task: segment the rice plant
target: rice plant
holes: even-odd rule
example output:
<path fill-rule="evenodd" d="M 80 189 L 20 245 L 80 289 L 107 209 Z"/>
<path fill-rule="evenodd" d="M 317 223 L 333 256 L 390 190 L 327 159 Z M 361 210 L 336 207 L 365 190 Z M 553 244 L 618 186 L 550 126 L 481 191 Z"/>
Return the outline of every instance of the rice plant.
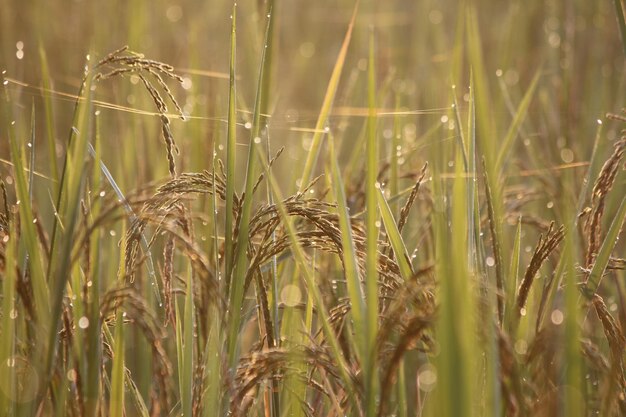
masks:
<path fill-rule="evenodd" d="M 626 217 L 625 19 L 623 2 L 495 2 L 476 0 L 457 2 L 360 1 L 121 2 L 24 5 L 9 0 L 2 11 L 0 132 L 0 416 L 358 416 L 618 416 L 626 414 L 626 379 L 624 365 L 626 306 L 624 224 Z"/>

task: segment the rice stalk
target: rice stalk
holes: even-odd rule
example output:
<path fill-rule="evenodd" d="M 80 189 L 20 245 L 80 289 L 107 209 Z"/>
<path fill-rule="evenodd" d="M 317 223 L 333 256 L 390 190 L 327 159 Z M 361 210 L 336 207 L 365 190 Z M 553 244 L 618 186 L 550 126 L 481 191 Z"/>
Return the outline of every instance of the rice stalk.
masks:
<path fill-rule="evenodd" d="M 613 187 L 621 161 L 626 151 L 626 137 L 614 143 L 614 152 L 604 164 L 593 187 L 590 211 L 585 222 L 585 229 L 588 239 L 585 263 L 585 267 L 589 268 L 591 266 L 593 257 L 597 254 L 602 240 L 602 235 L 601 231 L 602 219 L 605 209 L 607 195 Z"/>
<path fill-rule="evenodd" d="M 366 416 L 373 417 L 376 412 L 376 404 L 379 398 L 379 392 L 375 346 L 375 338 L 378 331 L 379 306 L 378 295 L 378 276 L 377 272 L 378 256 L 377 246 L 379 230 L 377 203 L 378 190 L 380 186 L 378 179 L 378 159 L 379 155 L 377 135 L 376 94 L 375 69 L 375 37 L 373 28 L 371 27 L 369 37 L 368 79 L 368 108 L 366 154 L 365 198 L 366 202 L 366 267 L 365 271 L 366 317 L 366 354 L 363 366 L 366 390 Z"/>
<path fill-rule="evenodd" d="M 237 344 L 241 319 L 241 308 L 243 303 L 245 276 L 248 261 L 246 252 L 248 247 L 248 234 L 252 209 L 254 184 L 253 179 L 256 174 L 256 146 L 260 143 L 261 121 L 261 104 L 262 96 L 267 93 L 262 89 L 266 67 L 265 59 L 270 30 L 271 18 L 271 13 L 268 17 L 259 71 L 255 102 L 247 162 L 247 167 L 245 181 L 245 190 L 242 199 L 241 215 L 238 220 L 237 247 L 234 258 L 234 267 L 228 294 L 229 302 L 228 324 L 229 328 L 227 338 L 229 365 L 232 369 L 237 361 Z"/>
<path fill-rule="evenodd" d="M 554 230 L 554 223 L 552 222 L 546 234 L 539 237 L 539 241 L 536 246 L 528 266 L 517 292 L 516 309 L 516 317 L 519 318 L 526 304 L 532 284 L 536 275 L 545 261 L 550 255 L 559 245 L 565 236 L 565 231 L 564 226 L 560 226 L 558 229 Z"/>
<path fill-rule="evenodd" d="M 505 293 L 503 263 L 499 241 L 499 235 L 497 232 L 497 220 L 496 220 L 492 193 L 489 179 L 487 171 L 485 158 L 483 156 L 482 162 L 485 185 L 486 198 L 488 210 L 489 225 L 491 237 L 492 249 L 495 260 L 496 276 L 497 302 L 498 320 L 501 327 L 504 323 Z"/>

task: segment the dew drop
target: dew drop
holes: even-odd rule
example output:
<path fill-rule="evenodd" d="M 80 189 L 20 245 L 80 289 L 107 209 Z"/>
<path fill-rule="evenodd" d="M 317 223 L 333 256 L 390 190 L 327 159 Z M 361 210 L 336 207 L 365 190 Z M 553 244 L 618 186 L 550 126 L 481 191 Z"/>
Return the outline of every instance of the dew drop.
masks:
<path fill-rule="evenodd" d="M 418 371 L 418 375 L 417 377 L 418 381 L 419 389 L 426 392 L 429 392 L 433 390 L 436 384 L 437 380 L 437 371 L 435 367 L 431 364 L 426 364 Z"/>
<path fill-rule="evenodd" d="M 78 325 L 81 329 L 85 329 L 88 328 L 89 324 L 89 319 L 86 317 L 84 316 L 79 319 Z"/>
<path fill-rule="evenodd" d="M 67 379 L 72 382 L 75 382 L 77 378 L 77 374 L 76 370 L 72 368 L 67 371 Z"/>
<path fill-rule="evenodd" d="M 574 154 L 572 150 L 568 148 L 563 148 L 560 153 L 561 158 L 564 163 L 570 163 L 574 161 Z"/>
<path fill-rule="evenodd" d="M 553 324 L 558 325 L 562 324 L 564 319 L 564 315 L 563 314 L 560 310 L 556 309 L 552 311 L 551 316 L 551 320 Z"/>
<path fill-rule="evenodd" d="M 527 353 L 528 345 L 526 341 L 522 339 L 520 339 L 515 342 L 514 348 L 517 354 L 523 355 Z"/>

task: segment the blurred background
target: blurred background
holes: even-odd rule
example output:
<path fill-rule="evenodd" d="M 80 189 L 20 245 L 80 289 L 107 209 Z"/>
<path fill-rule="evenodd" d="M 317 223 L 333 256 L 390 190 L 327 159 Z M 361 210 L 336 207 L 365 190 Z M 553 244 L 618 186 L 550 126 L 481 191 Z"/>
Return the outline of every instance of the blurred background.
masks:
<path fill-rule="evenodd" d="M 624 104 L 624 60 L 612 1 L 414 1 L 385 0 L 361 3 L 330 127 L 340 126 L 355 136 L 364 122 L 363 109 L 366 105 L 366 68 L 368 27 L 375 26 L 380 112 L 407 111 L 400 117 L 381 116 L 381 133 L 399 122 L 404 140 L 414 144 L 435 124 L 447 119 L 454 84 L 462 110 L 470 73 L 470 63 L 463 57 L 455 68 L 454 54 L 468 55 L 454 46 L 465 43 L 464 10 L 471 5 L 477 18 L 484 70 L 488 84 L 489 108 L 499 136 L 503 136 L 510 121 L 511 102 L 515 108 L 536 72 L 541 70 L 540 89 L 528 113 L 532 131 L 526 129 L 528 147 L 537 147 L 548 166 L 584 160 L 596 129 L 596 120 L 609 111 L 618 111 Z M 97 60 L 123 45 L 150 58 L 171 64 L 186 82 L 171 86 L 184 111 L 192 117 L 186 122 L 172 121 L 181 153 L 179 163 L 183 170 L 205 169 L 214 145 L 224 137 L 227 102 L 231 1 L 105 1 L 72 0 L 51 2 L 4 0 L 0 13 L 1 41 L 0 67 L 11 81 L 9 89 L 17 116 L 29 120 L 31 103 L 42 116 L 42 95 L 50 95 L 54 103 L 54 132 L 61 155 L 74 105 L 71 95 L 77 94 L 87 56 L 91 52 Z M 285 160 L 300 161 L 311 134 L 303 131 L 314 126 L 331 72 L 348 25 L 355 2 L 342 0 L 274 1 L 275 37 L 269 102 L 272 146 L 288 145 Z M 137 173 L 124 170 L 124 177 L 133 185 L 166 175 L 166 165 L 148 162 L 165 156 L 157 118 L 102 107 L 104 159 L 113 171 L 136 165 Z M 238 141 L 246 146 L 245 125 L 253 103 L 267 9 L 265 1 L 239 0 L 237 57 L 239 118 L 242 126 Z M 96 99 L 107 103 L 155 112 L 151 99 L 136 79 L 104 81 L 97 86 Z M 42 91 L 42 59 L 47 60 L 52 91 Z M 340 159 L 350 158 L 351 144 L 346 135 Z M 2 138 L 0 151 L 7 160 L 6 139 Z M 38 168 L 45 173 L 44 151 Z M 23 133 L 28 131 L 30 123 L 19 123 Z M 433 140 L 450 138 L 445 130 Z M 616 137 L 616 131 L 609 129 L 608 139 Z M 122 146 L 129 151 L 119 155 Z"/>

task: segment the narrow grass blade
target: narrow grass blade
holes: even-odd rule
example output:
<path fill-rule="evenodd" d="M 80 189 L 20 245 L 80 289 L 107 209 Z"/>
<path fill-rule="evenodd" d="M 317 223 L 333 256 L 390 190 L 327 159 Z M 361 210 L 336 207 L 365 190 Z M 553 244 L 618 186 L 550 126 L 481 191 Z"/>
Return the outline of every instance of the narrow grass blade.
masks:
<path fill-rule="evenodd" d="M 34 184 L 34 179 L 36 151 L 36 126 L 35 109 L 35 105 L 33 101 L 31 112 L 31 124 L 30 141 L 27 145 L 30 149 L 29 173 L 28 182 L 29 200 L 32 207 L 33 202 Z"/>
<path fill-rule="evenodd" d="M 183 341 L 182 350 L 178 352 L 181 356 L 182 368 L 180 369 L 182 382 L 181 389 L 181 401 L 184 416 L 192 416 L 193 394 L 193 386 L 194 354 L 193 348 L 194 344 L 194 315 L 193 292 L 193 282 L 192 278 L 193 274 L 189 267 L 185 300 L 183 326 Z"/>
<path fill-rule="evenodd" d="M 504 164 L 505 164 L 513 146 L 515 138 L 516 138 L 532 101 L 541 74 L 541 70 L 538 70 L 532 80 L 521 102 L 520 103 L 503 141 L 499 146 L 500 150 L 497 157 L 496 164 L 496 172 L 500 172 Z"/>
<path fill-rule="evenodd" d="M 222 406 L 220 400 L 221 383 L 222 379 L 221 370 L 222 366 L 220 349 L 221 339 L 219 317 L 218 311 L 215 311 L 209 316 L 210 324 L 205 357 L 205 380 L 207 385 L 204 398 L 203 417 L 213 417 L 217 410 L 221 410 Z"/>
<path fill-rule="evenodd" d="M 114 395 L 117 396 L 114 408 L 121 404 L 122 410 L 122 415 L 127 415 L 125 408 L 125 397 L 126 390 L 128 391 L 137 411 L 138 415 L 142 417 L 149 417 L 149 412 L 144 400 L 134 380 L 132 379 L 131 374 L 126 367 L 126 358 L 124 353 L 122 358 L 121 370 L 116 369 L 120 364 L 116 362 L 116 354 L 118 347 L 118 332 L 116 327 L 114 338 L 106 324 L 102 329 L 103 338 L 110 347 L 111 345 L 114 349 L 111 383 L 108 384 L 110 396 L 109 399 L 109 411 L 111 414 L 111 401 Z M 122 387 L 124 388 L 122 392 L 113 392 L 119 389 L 118 374 L 115 372 L 123 372 L 123 383 Z M 94 416 L 99 416 L 99 411 L 96 407 Z M 126 349 L 125 340 L 123 345 L 118 348 Z M 122 312 L 120 317 L 124 318 L 124 312 Z M 106 373 L 103 375 L 106 383 Z M 122 340 L 126 337 L 122 334 Z M 99 361 L 96 365 L 102 365 Z M 89 408 L 85 409 L 88 413 Z M 103 397 L 100 401 L 104 401 Z M 123 334 L 126 331 L 122 330 Z M 113 381 L 115 381 L 115 387 Z M 115 410 L 117 413 L 119 410 Z"/>
<path fill-rule="evenodd" d="M 13 402 L 10 398 L 16 398 L 12 391 L 16 386 L 16 377 L 15 367 L 11 366 L 14 360 L 16 317 L 18 313 L 16 307 L 16 287 L 18 280 L 17 273 L 17 248 L 18 244 L 16 222 L 11 220 L 8 240 L 5 253 L 6 257 L 5 273 L 2 282 L 2 299 L 0 302 L 2 314 L 2 339 L 0 342 L 0 373 L 2 377 L 0 380 L 0 388 L 2 388 L 2 393 L 0 393 L 0 414 L 9 416 L 14 406 Z"/>
<path fill-rule="evenodd" d="M 565 233 L 561 258 L 563 266 L 564 275 L 558 278 L 564 283 L 564 309 L 563 313 L 564 319 L 564 328 L 562 344 L 564 348 L 564 368 L 559 396 L 562 400 L 559 411 L 564 415 L 574 417 L 580 417 L 588 415 L 585 398 L 582 394 L 589 381 L 583 376 L 589 372 L 584 369 L 586 361 L 580 347 L 580 341 L 582 336 L 581 327 L 581 317 L 584 313 L 580 309 L 578 283 L 579 279 L 576 272 L 576 250 L 574 232 Z M 575 218 L 578 214 L 572 212 L 574 207 L 564 194 L 561 206 L 567 219 Z M 613 237 L 610 230 L 604 243 L 611 242 L 610 246 L 612 250 L 619 231 L 613 230 Z M 626 214 L 626 198 L 624 198 L 622 204 L 621 222 Z M 573 176 L 571 172 L 566 174 L 567 180 L 573 181 Z M 607 245 L 607 247 L 606 263 L 611 252 Z M 600 259 L 601 265 L 606 260 Z M 601 268 L 603 273 L 606 264 Z"/>
<path fill-rule="evenodd" d="M 125 353 L 123 313 L 121 309 L 117 312 L 116 319 L 113 351 L 114 353 L 112 363 L 113 365 L 112 370 L 110 394 L 109 407 L 109 415 L 112 417 L 124 417 L 124 396 Z"/>
<path fill-rule="evenodd" d="M 142 417 L 150 417 L 150 413 L 140 392 L 134 380 L 131 378 L 128 372 L 125 375 L 125 381 L 126 385 L 135 405 L 138 415 Z"/>
<path fill-rule="evenodd" d="M 411 278 L 413 274 L 410 263 L 407 250 L 392 213 L 383 193 L 382 189 L 378 186 L 377 191 L 378 191 L 377 196 L 378 204 L 385 229 L 394 252 L 402 277 L 407 281 Z"/>
<path fill-rule="evenodd" d="M 236 62 L 236 14 L 237 8 L 235 3 L 232 10 L 232 16 L 230 44 L 230 64 L 229 87 L 228 118 L 228 129 L 226 149 L 227 154 L 226 161 L 226 193 L 225 224 L 224 228 L 225 232 L 225 278 L 228 285 L 231 279 L 231 275 L 233 264 L 233 241 L 234 205 L 236 157 L 236 70 L 235 66 Z"/>
<path fill-rule="evenodd" d="M 391 146 L 389 153 L 390 165 L 389 190 L 392 197 L 399 193 L 400 182 L 399 173 L 399 160 L 401 155 L 402 145 L 402 127 L 401 118 L 399 113 L 401 109 L 401 103 L 400 94 L 396 92 L 395 105 L 395 110 L 397 113 L 394 117 Z M 391 202 L 391 211 L 397 216 L 400 212 L 399 203 L 395 202 Z"/>
<path fill-rule="evenodd" d="M 407 400 L 407 386 L 406 374 L 405 370 L 404 359 L 400 361 L 398 372 L 398 380 L 396 386 L 397 403 L 398 417 L 408 417 Z"/>
<path fill-rule="evenodd" d="M 64 226 L 63 231 L 59 230 L 57 222 L 55 222 L 51 246 L 51 261 L 48 268 L 52 291 L 50 295 L 52 302 L 49 333 L 49 345 L 47 361 L 48 376 L 52 373 L 55 350 L 58 335 L 57 328 L 61 316 L 63 299 L 67 281 L 71 275 L 71 255 L 74 242 L 74 234 L 79 216 L 79 206 L 82 198 L 86 174 L 85 165 L 92 108 L 91 102 L 92 94 L 91 86 L 92 82 L 92 75 L 87 73 L 82 89 L 84 100 L 79 100 L 77 104 L 75 118 L 76 125 L 72 127 L 70 137 L 57 205 L 59 216 Z"/>
<path fill-rule="evenodd" d="M 486 200 L 487 204 L 489 225 L 495 266 L 497 297 L 498 320 L 501 327 L 504 323 L 504 279 L 503 262 L 500 241 L 501 241 L 498 226 L 500 222 L 495 213 L 494 203 L 491 185 L 492 181 L 487 172 L 486 162 L 483 156 L 483 165 Z"/>
<path fill-rule="evenodd" d="M 269 124 L 269 116 L 272 112 L 270 108 L 270 102 L 274 59 L 276 54 L 275 52 L 274 31 L 276 17 L 268 19 L 268 26 L 266 32 L 265 39 L 264 63 L 265 69 L 262 75 L 260 91 L 266 92 L 262 94 L 259 106 L 262 117 L 260 123 L 264 128 L 266 136 L 265 146 L 267 154 L 270 155 L 271 151 Z M 269 347 L 277 347 L 280 342 L 279 336 L 280 332 L 278 324 L 279 317 L 278 296 L 277 256 L 273 256 L 271 262 L 270 278 L 271 286 L 271 311 L 266 318 L 269 327 L 273 318 L 273 334 L 268 336 Z M 278 381 L 273 379 L 268 390 L 272 392 L 266 396 L 266 404 L 270 410 L 273 417 L 280 417 L 281 413 L 280 406 L 280 397 L 277 385 Z M 274 8 L 274 0 L 266 0 L 264 14 L 270 17 Z M 267 300 L 267 292 L 260 281 L 257 281 L 257 294 L 265 294 Z M 267 201 L 268 204 L 273 204 L 273 200 L 271 191 L 268 186 L 266 191 Z M 295 411 L 294 417 L 300 417 L 302 412 L 300 406 Z M 276 242 L 276 232 L 272 233 L 272 243 Z M 306 388 L 300 380 L 298 383 L 302 386 L 303 393 Z"/>
<path fill-rule="evenodd" d="M 494 178 L 492 166 L 495 164 L 495 158 L 498 148 L 493 135 L 494 130 L 492 112 L 490 108 L 491 98 L 489 89 L 488 76 L 485 67 L 485 60 L 482 49 L 482 44 L 479 29 L 478 17 L 475 9 L 472 5 L 468 5 L 467 9 L 466 22 L 467 50 L 472 72 L 474 95 L 479 98 L 476 102 L 477 137 L 479 141 L 479 146 L 483 154 L 487 155 L 487 160 L 489 175 Z"/>
<path fill-rule="evenodd" d="M 467 151 L 464 151 L 464 161 L 467 161 L 466 172 L 468 178 L 467 191 L 468 229 L 472 235 L 468 242 L 468 249 L 470 253 L 468 260 L 468 271 L 475 272 L 482 270 L 478 260 L 481 254 L 484 253 L 483 242 L 481 238 L 481 218 L 479 201 L 478 200 L 478 182 L 476 164 L 476 119 L 475 94 L 473 83 L 473 72 L 470 71 L 470 86 L 468 106 L 467 127 L 467 141 L 463 140 L 461 145 L 467 146 Z M 454 95 L 456 113 L 459 112 L 458 104 Z M 461 133 L 463 129 L 459 127 Z M 460 127 L 460 121 L 458 121 Z"/>
<path fill-rule="evenodd" d="M 433 220 L 437 276 L 442 277 L 439 281 L 438 305 L 439 309 L 436 331 L 438 344 L 440 351 L 434 362 L 437 374 L 437 384 L 433 393 L 434 398 L 427 402 L 431 415 L 448 417 L 474 414 L 471 410 L 475 410 L 477 395 L 475 376 L 479 368 L 471 358 L 480 357 L 482 352 L 474 335 L 476 330 L 474 309 L 477 304 L 473 296 L 472 280 L 468 279 L 467 262 L 459 261 L 459 257 L 465 258 L 467 254 L 467 219 L 465 182 L 460 170 L 463 162 L 457 157 L 457 176 L 454 180 L 452 194 L 451 219 L 446 215 L 447 209 L 437 211 Z M 434 197 L 441 201 L 446 201 L 450 196 L 443 197 L 445 183 L 436 179 L 433 183 Z"/>
<path fill-rule="evenodd" d="M 366 416 L 373 417 L 376 413 L 378 397 L 378 384 L 375 347 L 378 328 L 379 301 L 378 296 L 378 240 L 379 232 L 377 206 L 377 196 L 379 185 L 377 181 L 378 171 L 378 153 L 376 99 L 374 31 L 372 27 L 369 38 L 368 85 L 368 110 L 366 156 L 366 181 L 365 185 L 366 207 L 366 270 L 365 274 L 366 288 L 366 319 L 368 324 L 366 334 L 368 353 L 364 371 L 366 390 Z"/>
<path fill-rule="evenodd" d="M 33 101 L 31 108 L 31 124 L 30 139 L 27 145 L 28 148 L 30 148 L 30 155 L 28 169 L 29 174 L 28 177 L 28 186 L 29 204 L 32 208 L 33 204 L 34 182 L 35 163 L 36 139 L 36 127 L 35 106 Z M 28 253 L 25 253 L 23 259 L 22 266 L 22 270 L 27 271 Z"/>
<path fill-rule="evenodd" d="M 87 366 L 87 373 L 85 395 L 85 413 L 87 417 L 97 417 L 98 411 L 101 401 L 101 392 L 100 388 L 101 380 L 102 338 L 100 311 L 101 271 L 101 244 L 99 235 L 89 243 L 91 250 L 89 255 L 93 265 L 87 278 L 91 283 L 89 294 L 89 309 L 87 313 L 89 324 L 87 331 L 87 350 L 86 354 Z M 91 187 L 96 190 L 100 189 L 102 176 L 99 168 L 100 156 L 100 127 L 99 118 L 95 117 L 95 147 L 93 157 L 95 162 L 91 177 Z M 97 218 L 101 211 L 103 201 L 99 198 L 95 198 L 91 201 L 89 214 L 92 219 Z"/>
<path fill-rule="evenodd" d="M 273 67 L 276 43 L 274 40 L 274 27 L 276 19 L 277 19 L 275 15 L 272 19 L 268 19 L 264 44 L 265 49 L 264 54 L 265 66 L 265 70 L 262 75 L 261 84 L 261 90 L 266 93 L 261 95 L 259 107 L 262 116 L 260 124 L 265 125 L 268 117 L 267 116 L 271 113 L 270 108 L 270 104 L 272 80 Z M 266 0 L 265 2 L 263 14 L 269 18 L 273 14 L 274 8 L 274 0 Z"/>
<path fill-rule="evenodd" d="M 329 81 L 321 108 L 315 127 L 315 132 L 313 136 L 310 149 L 308 153 L 300 183 L 300 192 L 308 185 L 312 178 L 312 174 L 320 152 L 323 136 L 326 131 L 327 123 L 337 90 L 348 50 L 359 4 L 359 1 L 357 1 L 346 33 L 338 56 Z"/>
<path fill-rule="evenodd" d="M 513 331 L 512 323 L 512 319 L 517 316 L 514 311 L 515 307 L 516 291 L 518 284 L 519 269 L 521 250 L 521 216 L 518 220 L 511 257 L 511 263 L 506 283 L 505 300 L 505 321 L 507 331 Z"/>
<path fill-rule="evenodd" d="M 181 315 L 178 300 L 176 298 L 174 307 L 175 311 L 175 339 L 176 355 L 178 374 L 178 392 L 181 400 L 183 396 L 184 376 L 184 342 L 184 318 L 181 319 Z"/>
<path fill-rule="evenodd" d="M 45 332 L 47 328 L 46 320 L 50 313 L 49 292 L 44 270 L 44 255 L 39 242 L 35 226 L 31 220 L 20 222 L 21 231 L 20 236 L 24 240 L 29 259 L 29 267 L 34 299 L 35 312 L 37 316 L 37 332 Z M 15 180 L 16 194 L 19 201 L 19 215 L 21 219 L 35 219 L 29 195 L 28 181 L 25 175 L 24 152 L 18 141 L 15 129 L 15 123 L 10 112 L 11 105 L 7 89 L 4 86 L 4 95 L 5 103 L 3 107 L 2 122 L 7 131 L 11 156 L 14 166 L 13 176 Z M 45 351 L 45 347 L 43 343 L 40 347 Z M 38 337 L 45 337 L 41 333 Z"/>
<path fill-rule="evenodd" d="M 452 88 L 453 104 L 453 112 L 455 117 L 458 134 L 457 139 L 459 148 L 462 152 L 464 166 L 466 173 L 470 173 L 469 168 L 468 152 L 462 123 L 457 99 L 456 94 L 456 88 Z M 475 116 L 475 104 L 471 96 L 469 102 L 470 107 L 468 116 L 470 120 L 469 124 L 468 129 L 476 129 L 473 121 Z M 472 93 L 470 87 L 470 95 Z M 470 136 L 472 133 L 470 130 Z M 472 82 L 470 80 L 470 85 Z"/>
<path fill-rule="evenodd" d="M 366 332 L 365 313 L 365 300 L 359 276 L 358 263 L 354 242 L 350 219 L 346 202 L 345 189 L 341 175 L 339 166 L 335 152 L 334 142 L 334 138 L 331 137 L 329 141 L 329 156 L 331 167 L 332 183 L 335 200 L 338 206 L 338 213 L 342 239 L 343 261 L 348 293 L 351 305 L 351 313 L 354 323 L 355 331 L 355 335 L 357 339 L 357 351 L 362 362 L 366 354 L 365 337 Z"/>
<path fill-rule="evenodd" d="M 280 337 L 282 341 L 282 346 L 301 346 L 311 344 L 306 335 L 311 334 L 312 313 L 313 305 L 307 299 L 307 304 L 304 311 L 300 308 L 291 305 L 284 308 L 282 314 L 280 322 Z M 298 375 L 307 373 L 308 365 L 300 359 L 294 357 L 291 366 L 297 374 L 288 374 L 282 384 L 283 387 L 287 386 L 291 389 L 281 392 L 280 405 L 280 409 L 287 415 L 295 417 L 304 417 L 303 409 L 300 403 L 300 399 L 306 397 L 306 391 L 307 387 Z M 286 285 L 291 285 L 291 288 L 300 288 L 302 272 L 297 262 L 288 273 Z"/>
<path fill-rule="evenodd" d="M 241 319 L 241 309 L 243 302 L 243 295 L 244 283 L 248 261 L 247 255 L 249 224 L 252 212 L 253 190 L 256 179 L 256 164 L 255 149 L 260 143 L 261 96 L 266 93 L 262 89 L 266 64 L 265 58 L 269 36 L 270 22 L 272 18 L 270 13 L 267 21 L 265 41 L 260 65 L 255 103 L 247 163 L 247 167 L 245 183 L 245 190 L 239 224 L 239 230 L 236 255 L 234 260 L 235 264 L 233 275 L 231 279 L 229 295 L 228 346 L 227 354 L 229 367 L 233 368 L 237 360 L 236 348 L 237 349 Z"/>
<path fill-rule="evenodd" d="M 50 175 L 53 180 L 53 184 L 52 185 L 54 194 L 58 193 L 59 179 L 59 171 L 56 153 L 55 130 L 52 97 L 50 94 L 43 95 L 46 131 L 48 147 L 48 155 Z M 41 42 L 39 43 L 39 52 L 41 67 L 42 88 L 46 91 L 52 91 L 51 79 L 47 57 L 45 51 Z"/>
<path fill-rule="evenodd" d="M 618 20 L 618 27 L 619 29 L 625 57 L 626 57 L 626 17 L 624 8 L 622 0 L 614 0 L 617 22 Z"/>

